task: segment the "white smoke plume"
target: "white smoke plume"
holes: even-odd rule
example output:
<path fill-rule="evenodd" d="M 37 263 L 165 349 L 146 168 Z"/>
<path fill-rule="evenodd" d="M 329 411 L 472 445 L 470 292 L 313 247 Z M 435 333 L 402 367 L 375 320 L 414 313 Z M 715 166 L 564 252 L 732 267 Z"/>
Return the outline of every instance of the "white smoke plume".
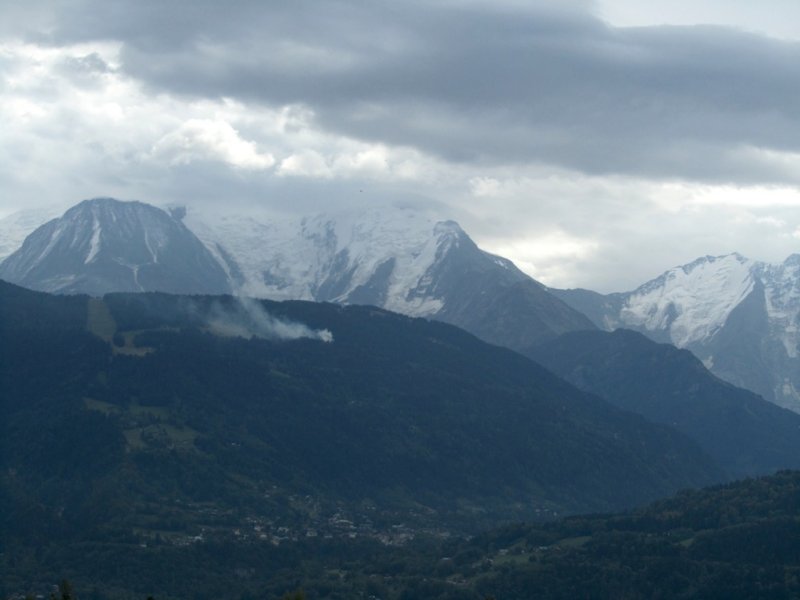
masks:
<path fill-rule="evenodd" d="M 244 297 L 237 297 L 232 305 L 226 306 L 216 302 L 212 307 L 207 322 L 208 329 L 216 335 L 249 339 L 254 337 L 272 340 L 291 340 L 305 338 L 329 342 L 333 341 L 333 334 L 327 329 L 318 330 L 312 329 L 304 324 L 283 319 L 269 314 L 262 304 L 256 300 Z"/>

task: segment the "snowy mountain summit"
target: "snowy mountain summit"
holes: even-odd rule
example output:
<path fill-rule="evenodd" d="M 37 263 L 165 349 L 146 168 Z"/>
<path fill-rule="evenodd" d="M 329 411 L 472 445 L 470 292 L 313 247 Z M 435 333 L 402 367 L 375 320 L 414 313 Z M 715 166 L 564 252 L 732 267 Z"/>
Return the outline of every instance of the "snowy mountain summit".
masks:
<path fill-rule="evenodd" d="M 244 295 L 280 300 L 293 299 L 372 305 L 409 315 L 432 318 L 461 326 L 488 341 L 521 350 L 569 330 L 594 328 L 589 320 L 548 293 L 543 286 L 515 267 L 511 261 L 480 250 L 456 222 L 437 220 L 411 209 L 383 208 L 278 220 L 233 215 L 205 220 L 190 211 L 183 220 L 226 268 L 236 289 Z"/>
<path fill-rule="evenodd" d="M 323 214 L 300 219 L 268 220 L 236 216 L 224 216 L 213 221 L 205 220 L 190 212 L 185 221 L 222 263 L 229 266 L 229 273 L 242 294 L 273 299 L 299 299 L 357 304 L 372 304 L 415 316 L 430 316 L 442 308 L 442 302 L 430 293 L 430 268 L 454 246 L 469 238 L 455 222 L 437 222 L 413 211 L 379 211 L 374 209 L 356 213 Z M 231 268 L 232 257 L 238 270 Z"/>
<path fill-rule="evenodd" d="M 63 216 L 45 223 L 27 237 L 20 248 L 0 263 L 0 278 L 37 290 L 58 293 L 85 293 L 98 295 L 111 291 L 152 291 L 181 292 L 189 288 L 195 293 L 222 293 L 231 291 L 226 274 L 211 254 L 184 225 L 160 209 L 140 202 L 123 202 L 108 198 L 98 198 L 82 202 L 65 212 Z"/>
<path fill-rule="evenodd" d="M 669 342 L 692 351 L 718 376 L 736 385 L 747 388 L 782 406 L 800 412 L 800 329 L 800 255 L 792 255 L 779 265 L 751 260 L 734 253 L 729 255 L 702 257 L 686 265 L 673 268 L 630 292 L 602 295 L 582 290 L 551 290 L 571 306 L 590 316 L 598 326 L 610 330 L 622 327 L 639 331 L 658 341 Z"/>
<path fill-rule="evenodd" d="M 735 253 L 725 256 L 716 257 L 708 256 L 697 259 L 689 264 L 669 270 L 658 278 L 645 284 L 627 296 L 618 317 L 618 324 L 628 328 L 669 332 L 670 341 L 680 348 L 707 342 L 724 325 L 731 313 L 753 290 L 757 275 L 756 263 Z"/>
<path fill-rule="evenodd" d="M 164 291 L 176 293 L 231 293 L 278 300 L 294 299 L 372 305 L 409 315 L 431 318 L 458 325 L 492 343 L 523 350 L 563 332 L 594 327 L 590 320 L 550 294 L 543 286 L 516 268 L 511 261 L 481 251 L 456 222 L 434 219 L 413 210 L 383 208 L 283 219 L 237 215 L 206 217 L 184 208 L 174 208 L 169 212 L 138 202 L 97 199 L 83 202 L 30 234 L 21 247 L 0 264 L 0 278 L 25 286 L 49 292 L 102 294 L 113 291 Z"/>

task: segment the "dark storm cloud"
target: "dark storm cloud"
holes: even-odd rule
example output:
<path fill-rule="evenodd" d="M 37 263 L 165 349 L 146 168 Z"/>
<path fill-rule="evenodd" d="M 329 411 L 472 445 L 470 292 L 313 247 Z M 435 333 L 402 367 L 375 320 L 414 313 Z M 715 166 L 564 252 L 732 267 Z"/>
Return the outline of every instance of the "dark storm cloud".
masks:
<path fill-rule="evenodd" d="M 537 161 L 599 174 L 610 173 L 716 181 L 763 182 L 794 180 L 794 173 L 754 151 L 800 152 L 800 45 L 728 29 L 708 27 L 658 27 L 616 30 L 590 15 L 581 2 L 571 10 L 553 9 L 552 4 L 482 6 L 475 3 L 357 2 L 92 2 L 85 0 L 54 16 L 46 37 L 53 43 L 103 38 L 123 41 L 122 70 L 157 90 L 197 97 L 231 97 L 272 106 L 297 103 L 313 109 L 317 124 L 328 130 L 366 140 L 411 146 L 460 163 L 503 164 Z"/>

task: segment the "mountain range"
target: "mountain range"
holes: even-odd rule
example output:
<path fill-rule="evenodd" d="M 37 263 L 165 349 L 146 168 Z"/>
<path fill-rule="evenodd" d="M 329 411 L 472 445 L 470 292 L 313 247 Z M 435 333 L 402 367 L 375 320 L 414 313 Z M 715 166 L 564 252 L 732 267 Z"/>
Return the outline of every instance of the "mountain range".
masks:
<path fill-rule="evenodd" d="M 547 519 L 564 512 L 603 511 L 632 506 L 683 488 L 800 466 L 800 416 L 724 380 L 762 391 L 768 399 L 793 409 L 800 255 L 774 266 L 733 255 L 698 259 L 623 295 L 548 289 L 502 258 L 482 251 L 454 221 L 435 221 L 411 210 L 373 211 L 267 221 L 241 215 L 205 220 L 188 210 L 100 198 L 84 201 L 34 230 L 0 265 L 0 285 L 0 566 L 27 581 L 31 566 L 70 565 L 108 581 L 119 563 L 150 572 L 166 556 L 195 544 L 206 561 L 244 560 L 246 544 L 297 542 L 307 536 L 400 543 L 419 532 L 442 537 L 513 519 Z M 35 215 L 0 223 L 13 240 Z M 80 544 L 86 560 L 62 554 L 61 543 Z"/>
<path fill-rule="evenodd" d="M 34 231 L 18 250 L 0 262 L 0 278 L 41 292 L 102 294 L 117 291 L 159 291 L 188 294 L 237 292 L 241 295 L 279 300 L 292 299 L 373 305 L 412 316 L 427 317 L 457 325 L 490 342 L 519 349 L 573 330 L 595 328 L 589 319 L 548 292 L 545 287 L 516 268 L 511 261 L 482 251 L 454 221 L 435 221 L 411 210 L 379 211 L 375 210 L 280 221 L 233 215 L 205 220 L 183 209 L 164 210 L 142 203 L 99 198 L 82 202 Z"/>
<path fill-rule="evenodd" d="M 515 267 L 511 261 L 482 251 L 454 221 L 438 221 L 411 209 L 372 210 L 277 219 L 234 214 L 208 218 L 179 207 L 167 211 L 142 203 L 99 198 L 82 202 L 33 231 L 0 265 L 0 278 L 35 290 L 98 295 L 115 291 L 162 291 L 187 294 L 233 293 L 276 300 L 291 299 L 372 305 L 408 315 L 435 319 L 457 325 L 487 341 L 532 355 L 536 346 L 571 331 L 626 328 L 638 331 L 654 340 L 690 350 L 718 377 L 790 410 L 800 413 L 800 254 L 776 265 L 751 260 L 736 254 L 703 258 L 670 270 L 630 292 L 603 295 L 587 290 L 550 290 Z M 45 213 L 28 212 L 0 221 L 5 251 Z"/>
<path fill-rule="evenodd" d="M 792 255 L 779 265 L 749 260 L 738 253 L 717 257 L 707 256 L 668 271 L 630 292 L 602 295 L 586 290 L 549 290 L 554 294 L 590 318 L 601 329 L 627 328 L 638 331 L 657 341 L 668 342 L 691 351 L 717 376 L 735 385 L 746 388 L 779 405 L 800 413 L 800 328 L 800 255 Z"/>
<path fill-rule="evenodd" d="M 670 270 L 630 292 L 603 295 L 587 290 L 548 289 L 519 270 L 508 260 L 482 251 L 454 221 L 437 221 L 412 210 L 368 210 L 295 219 L 268 219 L 240 214 L 208 218 L 179 207 L 167 211 L 142 203 L 99 198 L 85 201 L 36 229 L 0 265 L 0 278 L 43 292 L 102 294 L 114 291 L 166 291 L 176 293 L 235 293 L 274 300 L 293 299 L 373 305 L 412 316 L 432 318 L 460 326 L 487 341 L 530 354 L 536 346 L 569 331 L 627 328 L 692 351 L 716 376 L 800 413 L 800 356 L 798 352 L 800 309 L 800 255 L 794 255 L 778 266 L 734 255 L 706 257 Z M 28 211 L 0 221 L 0 248 L 6 251 L 49 212 Z"/>

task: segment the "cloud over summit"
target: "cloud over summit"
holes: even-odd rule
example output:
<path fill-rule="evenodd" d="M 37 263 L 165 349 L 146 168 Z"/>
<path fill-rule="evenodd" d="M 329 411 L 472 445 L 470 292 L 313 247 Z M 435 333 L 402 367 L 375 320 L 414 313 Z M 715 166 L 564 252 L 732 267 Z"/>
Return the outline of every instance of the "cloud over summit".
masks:
<path fill-rule="evenodd" d="M 9 124 L 0 143 L 0 181 L 9 195 L 0 211 L 7 212 L 47 195 L 64 194 L 61 202 L 104 194 L 160 202 L 249 202 L 287 210 L 332 209 L 361 195 L 377 203 L 396 198 L 436 198 L 488 249 L 515 248 L 512 258 L 554 283 L 614 286 L 611 245 L 639 248 L 641 238 L 655 238 L 673 257 L 663 268 L 691 258 L 675 251 L 721 254 L 749 248 L 765 223 L 784 223 L 770 251 L 783 253 L 800 220 L 792 211 L 800 203 L 792 192 L 800 177 L 800 43 L 728 26 L 693 24 L 621 27 L 604 20 L 601 8 L 633 6 L 625 0 L 553 2 L 411 1 L 198 1 L 184 2 L 76 0 L 67 4 L 34 0 L 0 7 L 0 117 Z M 711 209 L 701 200 L 713 191 L 735 190 L 736 201 Z M 789 208 L 774 209 L 768 196 L 792 197 Z M 714 228 L 735 231 L 733 237 L 695 235 Z M 637 18 L 648 12 L 637 4 Z"/>
<path fill-rule="evenodd" d="M 800 152 L 797 98 L 800 91 L 800 45 L 727 28 L 710 26 L 614 28 L 576 5 L 570 10 L 553 8 L 553 3 L 534 3 L 525 10 L 513 5 L 470 3 L 241 2 L 235 3 L 83 2 L 81 8 L 60 14 L 50 39 L 74 43 L 109 38 L 121 42 L 121 70 L 157 91 L 199 98 L 227 97 L 272 107 L 296 105 L 310 109 L 316 128 L 366 141 L 412 147 L 449 161 L 488 164 L 539 162 L 591 173 L 609 173 L 719 181 L 795 181 L 793 170 L 755 151 L 767 149 L 778 154 Z"/>

